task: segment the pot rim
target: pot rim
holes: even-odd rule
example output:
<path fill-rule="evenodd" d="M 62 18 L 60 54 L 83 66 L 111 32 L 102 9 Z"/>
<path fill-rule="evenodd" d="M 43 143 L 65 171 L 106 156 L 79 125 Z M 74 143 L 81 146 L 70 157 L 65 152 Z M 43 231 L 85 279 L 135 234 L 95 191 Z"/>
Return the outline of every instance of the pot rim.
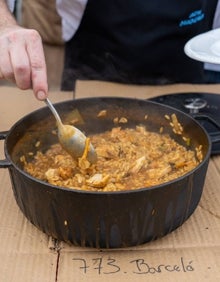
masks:
<path fill-rule="evenodd" d="M 6 158 L 11 164 L 15 168 L 23 175 L 29 178 L 33 181 L 35 181 L 54 189 L 54 188 L 63 191 L 70 193 L 74 192 L 79 194 L 98 195 L 118 195 L 125 194 L 138 193 L 143 192 L 147 190 L 150 191 L 163 188 L 168 185 L 172 185 L 176 182 L 180 181 L 183 179 L 188 177 L 201 167 L 210 158 L 211 154 L 211 140 L 206 130 L 202 127 L 198 121 L 193 119 L 189 114 L 185 113 L 180 110 L 175 108 L 168 105 L 164 105 L 154 101 L 147 100 L 136 98 L 129 98 L 117 96 L 111 97 L 113 96 L 103 96 L 99 97 L 95 97 L 81 98 L 75 101 L 95 100 L 103 99 L 106 100 L 113 100 L 118 99 L 122 100 L 137 101 L 150 104 L 155 104 L 161 107 L 166 108 L 169 110 L 172 110 L 181 115 L 186 117 L 191 120 L 202 130 L 205 135 L 207 139 L 208 147 L 206 154 L 201 162 L 195 168 L 181 176 L 172 180 L 156 185 L 151 186 L 149 187 L 137 188 L 133 190 L 113 191 L 90 191 L 71 188 L 67 188 L 59 186 L 54 185 L 36 178 L 32 176 L 20 168 L 12 159 L 7 149 L 7 141 L 10 135 L 13 130 L 18 124 L 22 122 L 22 120 L 27 118 L 48 107 L 45 106 L 34 111 L 24 116 L 15 123 L 8 132 L 8 133 L 5 139 L 5 144 L 4 149 Z M 75 100 L 66 100 L 64 101 L 53 104 L 55 105 L 66 104 L 74 101 Z"/>

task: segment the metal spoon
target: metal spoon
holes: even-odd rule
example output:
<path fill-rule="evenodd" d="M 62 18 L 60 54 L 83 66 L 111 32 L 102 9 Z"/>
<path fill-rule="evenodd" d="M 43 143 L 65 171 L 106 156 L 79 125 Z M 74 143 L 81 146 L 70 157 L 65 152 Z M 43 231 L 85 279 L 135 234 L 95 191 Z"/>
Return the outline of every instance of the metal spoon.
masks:
<path fill-rule="evenodd" d="M 61 120 L 61 119 L 56 110 L 49 99 L 48 98 L 44 100 L 47 105 L 50 109 L 54 116 L 57 122 L 58 130 L 58 135 L 59 141 L 63 148 L 74 158 L 81 158 L 85 149 L 86 140 L 86 136 L 78 129 L 75 127 L 71 125 L 64 125 Z M 90 143 L 87 158 L 90 163 L 95 163 L 97 160 L 97 156 L 94 147 Z"/>

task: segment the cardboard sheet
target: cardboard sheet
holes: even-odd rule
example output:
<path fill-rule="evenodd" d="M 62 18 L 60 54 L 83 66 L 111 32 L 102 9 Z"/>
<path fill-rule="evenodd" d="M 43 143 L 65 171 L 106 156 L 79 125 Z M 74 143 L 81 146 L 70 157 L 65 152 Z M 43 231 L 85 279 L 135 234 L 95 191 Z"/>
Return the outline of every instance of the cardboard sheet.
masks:
<path fill-rule="evenodd" d="M 89 281 L 93 282 L 104 281 L 132 281 L 181 281 L 220 281 L 220 178 L 220 156 L 211 158 L 209 166 L 202 198 L 195 212 L 184 224 L 174 231 L 161 239 L 140 246 L 124 249 L 100 250 L 78 247 L 54 240 L 32 225 L 23 215 L 15 202 L 7 169 L 0 169 L 0 240 L 1 244 L 0 253 L 0 282 L 50 282 Z M 199 91 L 205 92 L 220 93 L 220 85 L 177 85 L 161 87 L 145 87 L 127 86 L 109 83 L 95 82 L 78 82 L 75 94 L 76 98 L 92 96 L 121 96 L 145 98 L 168 93 Z M 0 130 L 7 130 L 21 117 L 34 110 L 44 106 L 33 98 L 31 91 L 23 92 L 15 88 L 1 87 L 0 89 L 2 100 L 0 107 Z M 72 98 L 74 93 L 50 93 L 51 102 L 56 102 Z M 1 158 L 4 158 L 3 150 L 4 140 L 1 144 Z M 13 108 L 9 111 L 11 104 Z"/>

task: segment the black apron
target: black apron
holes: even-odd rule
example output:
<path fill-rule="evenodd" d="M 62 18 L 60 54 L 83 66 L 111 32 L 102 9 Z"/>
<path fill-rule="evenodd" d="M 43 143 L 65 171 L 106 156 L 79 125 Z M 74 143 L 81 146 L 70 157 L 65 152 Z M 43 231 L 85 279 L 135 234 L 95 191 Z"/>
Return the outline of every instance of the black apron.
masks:
<path fill-rule="evenodd" d="M 185 44 L 189 39 L 198 34 L 211 29 L 215 11 L 217 0 L 155 0 L 151 1 L 143 0 L 89 0 L 80 25 L 75 35 L 70 41 L 65 43 L 65 51 L 64 70 L 62 80 L 62 90 L 70 90 L 74 89 L 75 79 L 102 80 L 118 82 L 130 84 L 156 84 L 181 83 L 204 83 L 203 70 L 203 64 L 187 57 L 184 53 L 183 49 Z"/>

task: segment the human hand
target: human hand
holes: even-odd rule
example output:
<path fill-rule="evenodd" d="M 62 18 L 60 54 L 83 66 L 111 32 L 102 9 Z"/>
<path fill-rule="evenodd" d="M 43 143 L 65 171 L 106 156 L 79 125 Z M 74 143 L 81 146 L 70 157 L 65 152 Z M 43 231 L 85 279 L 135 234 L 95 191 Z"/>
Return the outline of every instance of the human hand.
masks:
<path fill-rule="evenodd" d="M 43 100 L 47 97 L 48 93 L 47 75 L 46 66 L 42 42 L 41 38 L 39 34 L 36 30 L 28 29 L 15 25 L 0 30 L 0 79 L 5 79 L 15 83 L 19 88 L 24 90 L 32 88 L 35 95 L 38 100 Z"/>

